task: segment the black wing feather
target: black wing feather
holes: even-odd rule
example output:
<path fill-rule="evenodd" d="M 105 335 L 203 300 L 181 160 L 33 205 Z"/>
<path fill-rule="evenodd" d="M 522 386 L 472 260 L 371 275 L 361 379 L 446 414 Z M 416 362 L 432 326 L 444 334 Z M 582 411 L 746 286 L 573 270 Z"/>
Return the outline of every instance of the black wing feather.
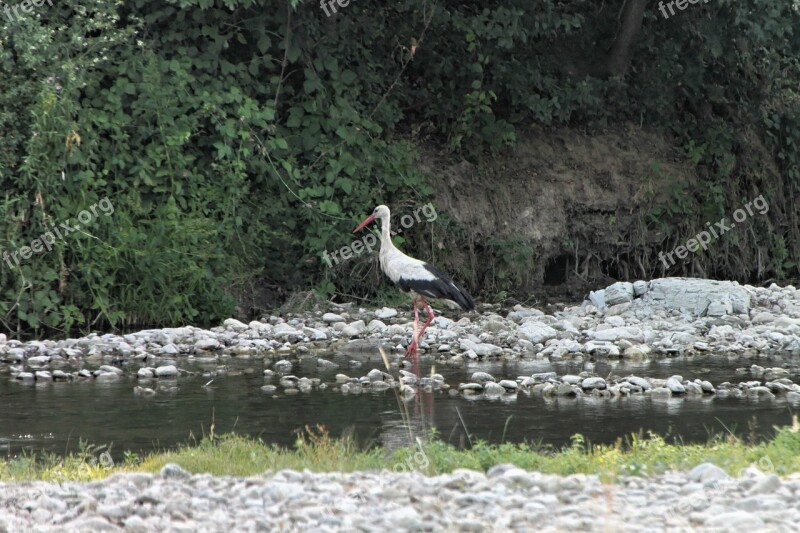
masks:
<path fill-rule="evenodd" d="M 463 309 L 468 311 L 474 309 L 475 306 L 473 298 L 460 286 L 453 281 L 450 277 L 437 267 L 429 263 L 424 263 L 423 267 L 437 278 L 433 280 L 422 280 L 402 278 L 398 281 L 398 285 L 404 292 L 413 291 L 421 295 L 432 298 L 447 299 L 455 302 Z"/>

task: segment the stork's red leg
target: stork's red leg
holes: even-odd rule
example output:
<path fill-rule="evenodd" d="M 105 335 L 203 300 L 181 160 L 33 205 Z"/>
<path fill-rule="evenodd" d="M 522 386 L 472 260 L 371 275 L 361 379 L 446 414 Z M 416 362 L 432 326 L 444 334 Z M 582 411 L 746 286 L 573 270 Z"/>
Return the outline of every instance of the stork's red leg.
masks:
<path fill-rule="evenodd" d="M 435 317 L 433 310 L 430 306 L 424 299 L 420 297 L 421 300 L 425 307 L 426 311 L 428 314 L 428 318 L 420 331 L 418 335 L 418 339 L 422 339 L 424 333 L 427 328 L 432 322 Z"/>
<path fill-rule="evenodd" d="M 407 350 L 407 356 L 412 356 L 416 357 L 417 350 L 426 329 L 432 322 L 435 317 L 435 315 L 432 309 L 426 301 L 420 296 L 420 301 L 425 307 L 428 317 L 422 328 L 418 330 L 414 339 Z M 418 313 L 415 302 L 415 331 L 417 331 L 418 325 Z"/>
<path fill-rule="evenodd" d="M 416 358 L 417 354 L 418 341 L 419 335 L 419 313 L 417 305 L 417 299 L 415 296 L 412 300 L 412 305 L 414 309 L 415 320 L 414 321 L 414 328 L 413 337 L 412 341 L 407 348 L 406 357 L 412 357 Z"/>

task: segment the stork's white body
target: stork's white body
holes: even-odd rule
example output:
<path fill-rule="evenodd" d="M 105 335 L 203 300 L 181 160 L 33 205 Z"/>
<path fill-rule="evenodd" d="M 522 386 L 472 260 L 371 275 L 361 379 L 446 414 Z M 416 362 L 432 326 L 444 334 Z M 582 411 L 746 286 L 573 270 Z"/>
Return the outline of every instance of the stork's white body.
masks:
<path fill-rule="evenodd" d="M 474 307 L 471 297 L 459 286 L 455 283 L 443 272 L 431 264 L 408 256 L 397 248 L 392 241 L 390 227 L 390 209 L 385 206 L 379 206 L 376 210 L 376 218 L 381 220 L 381 245 L 379 253 L 379 258 L 382 271 L 397 285 L 403 290 L 412 294 L 412 297 L 425 297 L 439 299 L 449 307 L 454 309 L 461 308 L 468 310 Z"/>

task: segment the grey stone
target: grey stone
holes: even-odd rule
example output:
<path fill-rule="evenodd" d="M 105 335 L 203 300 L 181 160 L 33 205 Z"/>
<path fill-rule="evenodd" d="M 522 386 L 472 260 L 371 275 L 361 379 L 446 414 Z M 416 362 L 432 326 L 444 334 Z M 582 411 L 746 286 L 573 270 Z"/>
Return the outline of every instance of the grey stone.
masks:
<path fill-rule="evenodd" d="M 584 389 L 606 389 L 607 385 L 605 380 L 600 377 L 590 377 L 582 380 L 581 387 Z"/>
<path fill-rule="evenodd" d="M 693 481 L 704 483 L 730 479 L 730 476 L 723 470 L 717 466 L 711 463 L 702 463 L 692 469 L 688 474 L 688 478 Z"/>
<path fill-rule="evenodd" d="M 559 396 L 572 396 L 576 395 L 576 393 L 572 386 L 567 383 L 560 383 L 555 390 L 555 394 Z"/>
<path fill-rule="evenodd" d="M 643 378 L 636 376 L 629 376 L 625 378 L 627 382 L 633 385 L 640 387 L 644 390 L 648 390 L 652 388 L 652 386 L 649 381 Z"/>
<path fill-rule="evenodd" d="M 762 398 L 769 399 L 774 398 L 774 394 L 767 387 L 763 386 L 755 386 L 747 389 L 747 396 L 753 398 Z"/>
<path fill-rule="evenodd" d="M 460 349 L 466 351 L 472 351 L 480 357 L 496 356 L 502 354 L 503 350 L 498 346 L 488 343 L 477 343 L 467 339 L 462 339 L 460 343 Z"/>
<path fill-rule="evenodd" d="M 27 359 L 28 366 L 33 367 L 40 367 L 46 365 L 50 360 L 50 356 L 32 356 Z"/>
<path fill-rule="evenodd" d="M 478 371 L 473 373 L 470 379 L 474 382 L 483 384 L 487 382 L 492 382 L 496 379 L 491 375 L 485 372 Z"/>
<path fill-rule="evenodd" d="M 686 392 L 686 390 L 684 386 L 678 378 L 674 376 L 668 379 L 666 383 L 666 387 L 674 394 L 682 394 Z"/>
<path fill-rule="evenodd" d="M 714 387 L 709 381 L 705 380 L 702 380 L 700 384 L 703 391 L 703 392 L 707 393 L 711 393 L 715 392 L 715 388 Z"/>
<path fill-rule="evenodd" d="M 162 377 L 166 378 L 170 377 L 174 377 L 178 375 L 178 369 L 173 365 L 167 365 L 163 366 L 155 368 L 155 377 Z"/>
<path fill-rule="evenodd" d="M 204 338 L 197 341 L 194 346 L 196 350 L 207 351 L 217 350 L 222 347 L 221 343 L 217 339 L 213 338 Z"/>
<path fill-rule="evenodd" d="M 323 358 L 317 358 L 317 365 L 321 370 L 325 370 L 327 371 L 336 369 L 340 366 L 333 362 Z"/>
<path fill-rule="evenodd" d="M 622 339 L 638 342 L 642 342 L 645 340 L 643 331 L 637 327 L 625 326 L 627 327 L 614 327 L 587 333 L 594 339 L 600 341 L 608 341 L 613 342 Z"/>
<path fill-rule="evenodd" d="M 166 478 L 181 479 L 185 479 L 191 476 L 190 474 L 180 466 L 174 463 L 168 463 L 161 468 L 160 475 Z"/>
<path fill-rule="evenodd" d="M 176 345 L 172 343 L 169 343 L 165 345 L 158 351 L 163 355 L 176 355 L 180 352 Z"/>
<path fill-rule="evenodd" d="M 497 384 L 507 390 L 516 390 L 519 386 L 517 382 L 512 380 L 502 380 Z"/>
<path fill-rule="evenodd" d="M 366 326 L 363 320 L 358 320 L 351 323 L 344 327 L 342 331 L 342 335 L 348 337 L 352 338 L 358 336 L 362 334 L 366 328 Z"/>
<path fill-rule="evenodd" d="M 590 291 L 589 296 L 589 300 L 599 311 L 603 311 L 606 307 L 605 300 L 605 291 L 606 290 L 602 289 L 597 291 Z"/>
<path fill-rule="evenodd" d="M 274 365 L 275 371 L 282 373 L 287 373 L 291 371 L 293 367 L 293 365 L 290 361 L 286 360 L 278 360 Z"/>
<path fill-rule="evenodd" d="M 537 323 L 538 322 L 528 321 L 530 322 L 525 322 L 519 327 L 518 332 L 521 336 L 534 343 L 542 343 L 557 336 L 558 332 L 553 328 L 549 326 Z"/>
<path fill-rule="evenodd" d="M 610 307 L 611 306 L 632 301 L 634 296 L 634 288 L 632 283 L 628 282 L 618 282 L 613 284 L 605 289 L 604 298 L 605 305 Z"/>
<path fill-rule="evenodd" d="M 288 375 L 281 377 L 279 381 L 279 385 L 285 388 L 293 388 L 297 385 L 298 381 L 298 377 L 291 375 Z"/>
<path fill-rule="evenodd" d="M 778 475 L 771 474 L 759 479 L 751 488 L 748 492 L 749 495 L 754 495 L 767 494 L 775 492 L 782 487 L 782 483 Z"/>
<path fill-rule="evenodd" d="M 249 326 L 238 320 L 233 318 L 228 318 L 223 323 L 224 328 L 232 331 L 241 332 L 248 330 Z"/>
<path fill-rule="evenodd" d="M 640 296 L 646 293 L 649 289 L 649 282 L 639 280 L 633 283 L 633 287 L 635 296 Z"/>
<path fill-rule="evenodd" d="M 492 382 L 488 382 L 484 384 L 484 391 L 487 396 L 497 396 L 502 395 L 506 393 L 506 389 L 499 384 Z"/>
<path fill-rule="evenodd" d="M 703 316 L 712 302 L 726 300 L 730 301 L 732 312 L 739 314 L 748 313 L 750 306 L 750 295 L 746 289 L 735 282 L 687 278 L 663 278 L 651 281 L 648 293 L 641 298 L 645 300 L 669 309 L 686 310 L 697 316 Z"/>
<path fill-rule="evenodd" d="M 345 319 L 340 315 L 332 313 L 326 313 L 322 315 L 322 320 L 327 323 L 345 322 Z"/>
<path fill-rule="evenodd" d="M 383 381 L 385 378 L 384 372 L 376 368 L 371 370 L 367 374 L 368 379 L 373 382 L 378 381 Z"/>
<path fill-rule="evenodd" d="M 397 316 L 398 313 L 396 309 L 386 307 L 382 307 L 384 308 L 379 309 L 374 312 L 374 316 L 379 319 L 384 320 Z"/>
<path fill-rule="evenodd" d="M 328 339 L 328 334 L 322 330 L 306 326 L 302 328 L 303 334 L 313 341 L 320 341 Z"/>

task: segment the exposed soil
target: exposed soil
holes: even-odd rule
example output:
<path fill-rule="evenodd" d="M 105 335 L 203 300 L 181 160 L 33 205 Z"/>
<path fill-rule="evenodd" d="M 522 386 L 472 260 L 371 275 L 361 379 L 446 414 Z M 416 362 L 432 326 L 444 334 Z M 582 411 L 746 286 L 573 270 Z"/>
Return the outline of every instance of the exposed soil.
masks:
<path fill-rule="evenodd" d="M 453 270 L 472 270 L 475 282 L 486 290 L 490 274 L 476 266 L 490 264 L 505 244 L 510 262 L 520 262 L 520 289 L 547 300 L 581 298 L 589 287 L 614 278 L 635 277 L 650 278 L 658 272 L 659 266 L 640 252 L 658 246 L 664 235 L 642 226 L 653 206 L 668 203 L 677 183 L 696 183 L 697 177 L 693 166 L 665 137 L 631 126 L 592 136 L 567 128 L 552 130 L 532 129 L 523 134 L 514 148 L 479 165 L 450 159 L 443 153 L 429 153 L 422 162 L 423 170 L 435 177 L 436 201 L 440 208 L 455 220 L 464 239 L 448 239 L 448 255 L 455 241 L 463 243 L 459 250 L 438 260 Z"/>

